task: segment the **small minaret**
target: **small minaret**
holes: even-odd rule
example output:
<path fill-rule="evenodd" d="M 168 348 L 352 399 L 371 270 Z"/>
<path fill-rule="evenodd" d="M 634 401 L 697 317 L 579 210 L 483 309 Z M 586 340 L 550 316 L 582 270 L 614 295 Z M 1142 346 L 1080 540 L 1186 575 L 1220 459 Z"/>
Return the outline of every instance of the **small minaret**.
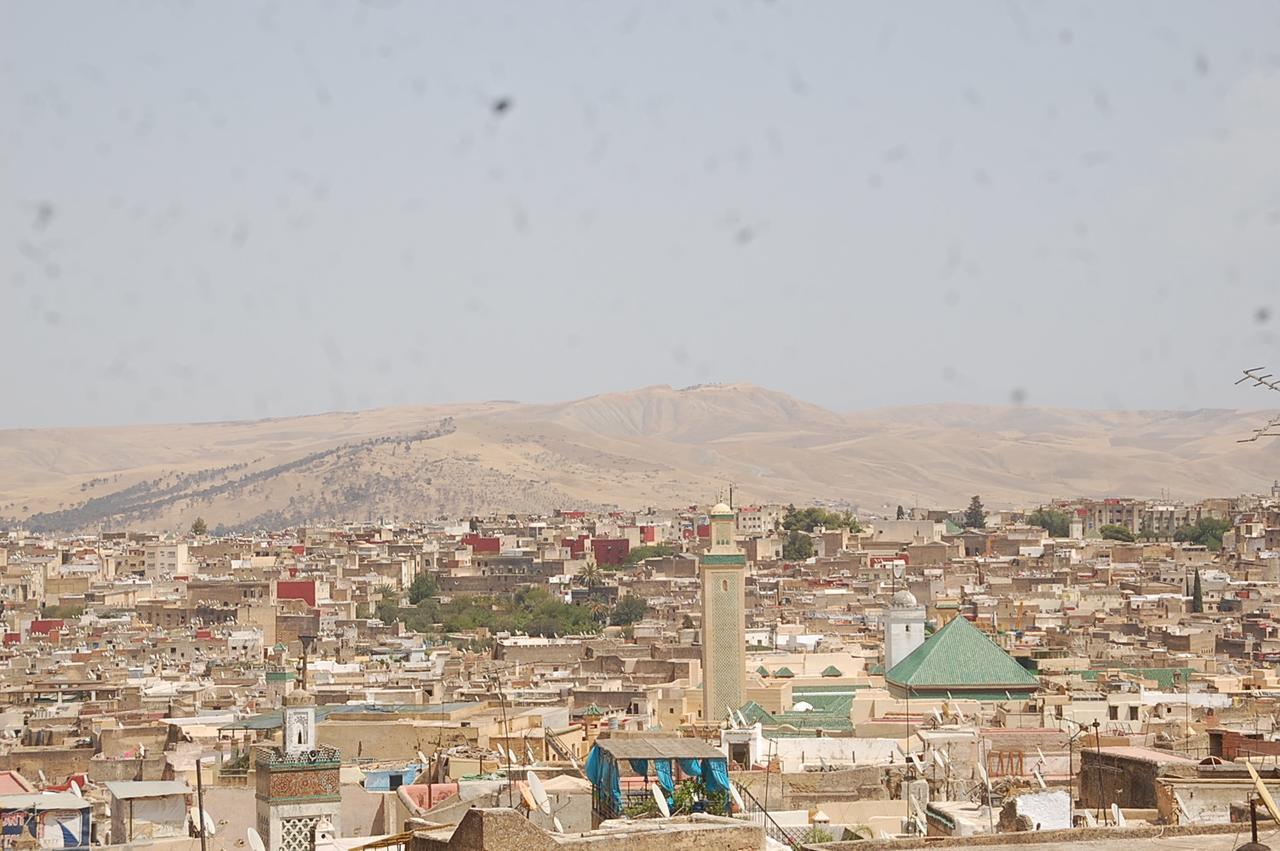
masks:
<path fill-rule="evenodd" d="M 340 828 L 341 808 L 340 785 L 340 754 L 336 749 L 317 743 L 314 699 L 304 688 L 296 688 L 285 697 L 282 712 L 282 742 L 279 747 L 267 746 L 258 748 L 256 762 L 256 788 L 257 830 L 271 851 L 310 851 L 331 845 Z"/>
<path fill-rule="evenodd" d="M 909 655 L 925 641 L 925 607 L 920 605 L 912 593 L 904 588 L 893 595 L 891 607 L 884 616 L 884 642 L 885 654 L 884 669 L 886 673 Z"/>
<path fill-rule="evenodd" d="M 316 748 L 315 719 L 315 711 L 314 702 L 304 689 L 299 688 L 291 692 L 286 698 L 284 703 L 282 724 L 284 734 L 283 745 L 286 756 L 292 757 L 308 753 Z"/>

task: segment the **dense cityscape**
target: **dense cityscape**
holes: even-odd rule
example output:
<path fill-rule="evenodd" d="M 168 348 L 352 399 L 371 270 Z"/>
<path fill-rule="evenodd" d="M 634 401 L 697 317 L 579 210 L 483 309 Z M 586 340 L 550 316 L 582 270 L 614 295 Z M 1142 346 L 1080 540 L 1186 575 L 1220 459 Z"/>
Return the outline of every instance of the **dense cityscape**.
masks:
<path fill-rule="evenodd" d="M 1250 818 L 1251 762 L 1273 788 L 1280 787 L 1276 661 L 1280 656 L 1280 484 L 1270 494 L 1179 503 L 1134 499 L 1062 500 L 1025 510 L 985 510 L 980 496 L 955 510 L 900 506 L 884 518 L 817 506 L 723 503 L 635 513 L 561 510 L 545 516 L 504 515 L 426 522 L 331 524 L 213 537 L 199 517 L 183 535 L 110 530 L 67 537 L 9 529 L 0 539 L 5 624 L 0 794 L 6 843 L 70 848 L 92 843 L 179 849 L 264 847 L 449 849 L 658 847 L 676 833 L 698 848 L 748 849 L 954 837 L 998 845 L 1012 834 L 1041 830 L 1055 842 L 1117 830 L 1177 832 L 1216 849 Z"/>

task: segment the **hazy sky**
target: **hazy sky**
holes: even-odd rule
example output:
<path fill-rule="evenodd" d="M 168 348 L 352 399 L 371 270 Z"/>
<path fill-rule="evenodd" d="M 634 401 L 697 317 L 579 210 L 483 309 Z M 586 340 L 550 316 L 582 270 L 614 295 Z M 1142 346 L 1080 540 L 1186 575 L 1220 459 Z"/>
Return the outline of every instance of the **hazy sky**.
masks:
<path fill-rule="evenodd" d="M 1280 11 L 1276 2 L 977 3 L 727 2 L 66 2 L 5 0 L 0 6 L 0 183 L 1 427 L 263 417 L 385 405 L 503 398 L 548 401 L 660 383 L 754 381 L 839 410 L 944 400 L 1084 407 L 1265 407 L 1269 394 L 1231 386 L 1238 368 L 1280 362 Z"/>

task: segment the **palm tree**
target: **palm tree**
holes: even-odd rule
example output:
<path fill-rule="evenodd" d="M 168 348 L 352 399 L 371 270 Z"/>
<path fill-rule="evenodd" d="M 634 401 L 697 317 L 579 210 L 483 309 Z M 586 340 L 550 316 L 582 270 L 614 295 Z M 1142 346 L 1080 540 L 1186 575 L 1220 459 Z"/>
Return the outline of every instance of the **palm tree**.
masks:
<path fill-rule="evenodd" d="M 587 588 L 592 588 L 597 587 L 603 583 L 602 572 L 598 565 L 594 563 L 590 563 L 583 567 L 576 577 L 579 584 Z"/>

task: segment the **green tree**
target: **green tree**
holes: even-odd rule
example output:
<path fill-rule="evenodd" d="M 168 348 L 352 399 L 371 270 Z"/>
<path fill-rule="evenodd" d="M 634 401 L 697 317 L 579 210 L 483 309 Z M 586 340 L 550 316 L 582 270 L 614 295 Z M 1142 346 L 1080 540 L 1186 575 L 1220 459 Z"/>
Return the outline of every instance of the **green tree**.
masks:
<path fill-rule="evenodd" d="M 436 582 L 430 574 L 423 572 L 417 575 L 411 584 L 408 592 L 409 602 L 415 606 L 423 601 L 438 596 L 438 587 Z"/>
<path fill-rule="evenodd" d="M 190 530 L 192 535 L 199 537 L 207 534 L 208 528 L 204 519 L 198 516 L 191 525 Z"/>
<path fill-rule="evenodd" d="M 1211 551 L 1219 551 L 1222 547 L 1222 539 L 1225 533 L 1233 527 L 1230 521 L 1208 517 L 1201 519 L 1194 524 L 1182 526 L 1174 532 L 1174 541 L 1185 541 L 1204 546 Z"/>
<path fill-rule="evenodd" d="M 671 556 L 677 551 L 674 547 L 663 545 L 643 545 L 630 550 L 626 558 L 626 564 L 630 565 L 634 565 L 650 558 Z"/>
<path fill-rule="evenodd" d="M 828 511 L 819 507 L 810 507 L 798 510 L 794 505 L 790 505 L 783 517 L 782 528 L 788 531 L 800 530 L 806 532 L 811 532 L 818 527 L 834 530 L 847 527 L 850 531 L 859 532 L 863 528 L 851 512 L 840 513 Z"/>
<path fill-rule="evenodd" d="M 1103 539 L 1112 540 L 1131 543 L 1135 541 L 1135 535 L 1129 528 L 1117 525 L 1108 524 L 1100 527 L 1099 533 Z"/>
<path fill-rule="evenodd" d="M 1200 572 L 1198 568 L 1194 575 L 1194 580 L 1192 596 L 1191 611 L 1194 613 L 1203 613 L 1204 609 L 1203 592 Z"/>
<path fill-rule="evenodd" d="M 648 608 L 647 603 L 637 595 L 628 595 L 619 600 L 614 607 L 610 617 L 610 623 L 619 626 L 626 626 L 637 622 L 645 616 Z"/>
<path fill-rule="evenodd" d="M 986 513 L 982 502 L 979 495 L 974 495 L 971 499 L 970 503 L 964 514 L 963 521 L 964 528 L 975 529 L 982 529 L 986 527 Z"/>
<path fill-rule="evenodd" d="M 813 541 L 807 533 L 798 529 L 791 530 L 782 547 L 783 558 L 792 561 L 803 561 L 813 556 L 814 549 Z"/>
<path fill-rule="evenodd" d="M 686 613 L 683 617 L 681 623 L 681 629 L 694 629 L 695 623 L 691 615 Z"/>
<path fill-rule="evenodd" d="M 1051 537 L 1059 538 L 1066 537 L 1070 534 L 1070 517 L 1066 512 L 1056 509 L 1041 507 L 1027 516 L 1027 524 L 1045 529 Z"/>
<path fill-rule="evenodd" d="M 376 603 L 374 610 L 374 616 L 385 624 L 391 624 L 400 619 L 399 614 L 399 609 L 394 599 L 388 598 L 383 598 Z"/>
<path fill-rule="evenodd" d="M 900 504 L 897 506 L 896 517 L 897 520 L 902 520 L 906 518 L 906 511 L 903 505 Z"/>
<path fill-rule="evenodd" d="M 603 584 L 603 574 L 598 564 L 592 563 L 587 563 L 580 571 L 575 578 L 580 586 L 587 588 L 593 588 L 598 587 Z"/>

